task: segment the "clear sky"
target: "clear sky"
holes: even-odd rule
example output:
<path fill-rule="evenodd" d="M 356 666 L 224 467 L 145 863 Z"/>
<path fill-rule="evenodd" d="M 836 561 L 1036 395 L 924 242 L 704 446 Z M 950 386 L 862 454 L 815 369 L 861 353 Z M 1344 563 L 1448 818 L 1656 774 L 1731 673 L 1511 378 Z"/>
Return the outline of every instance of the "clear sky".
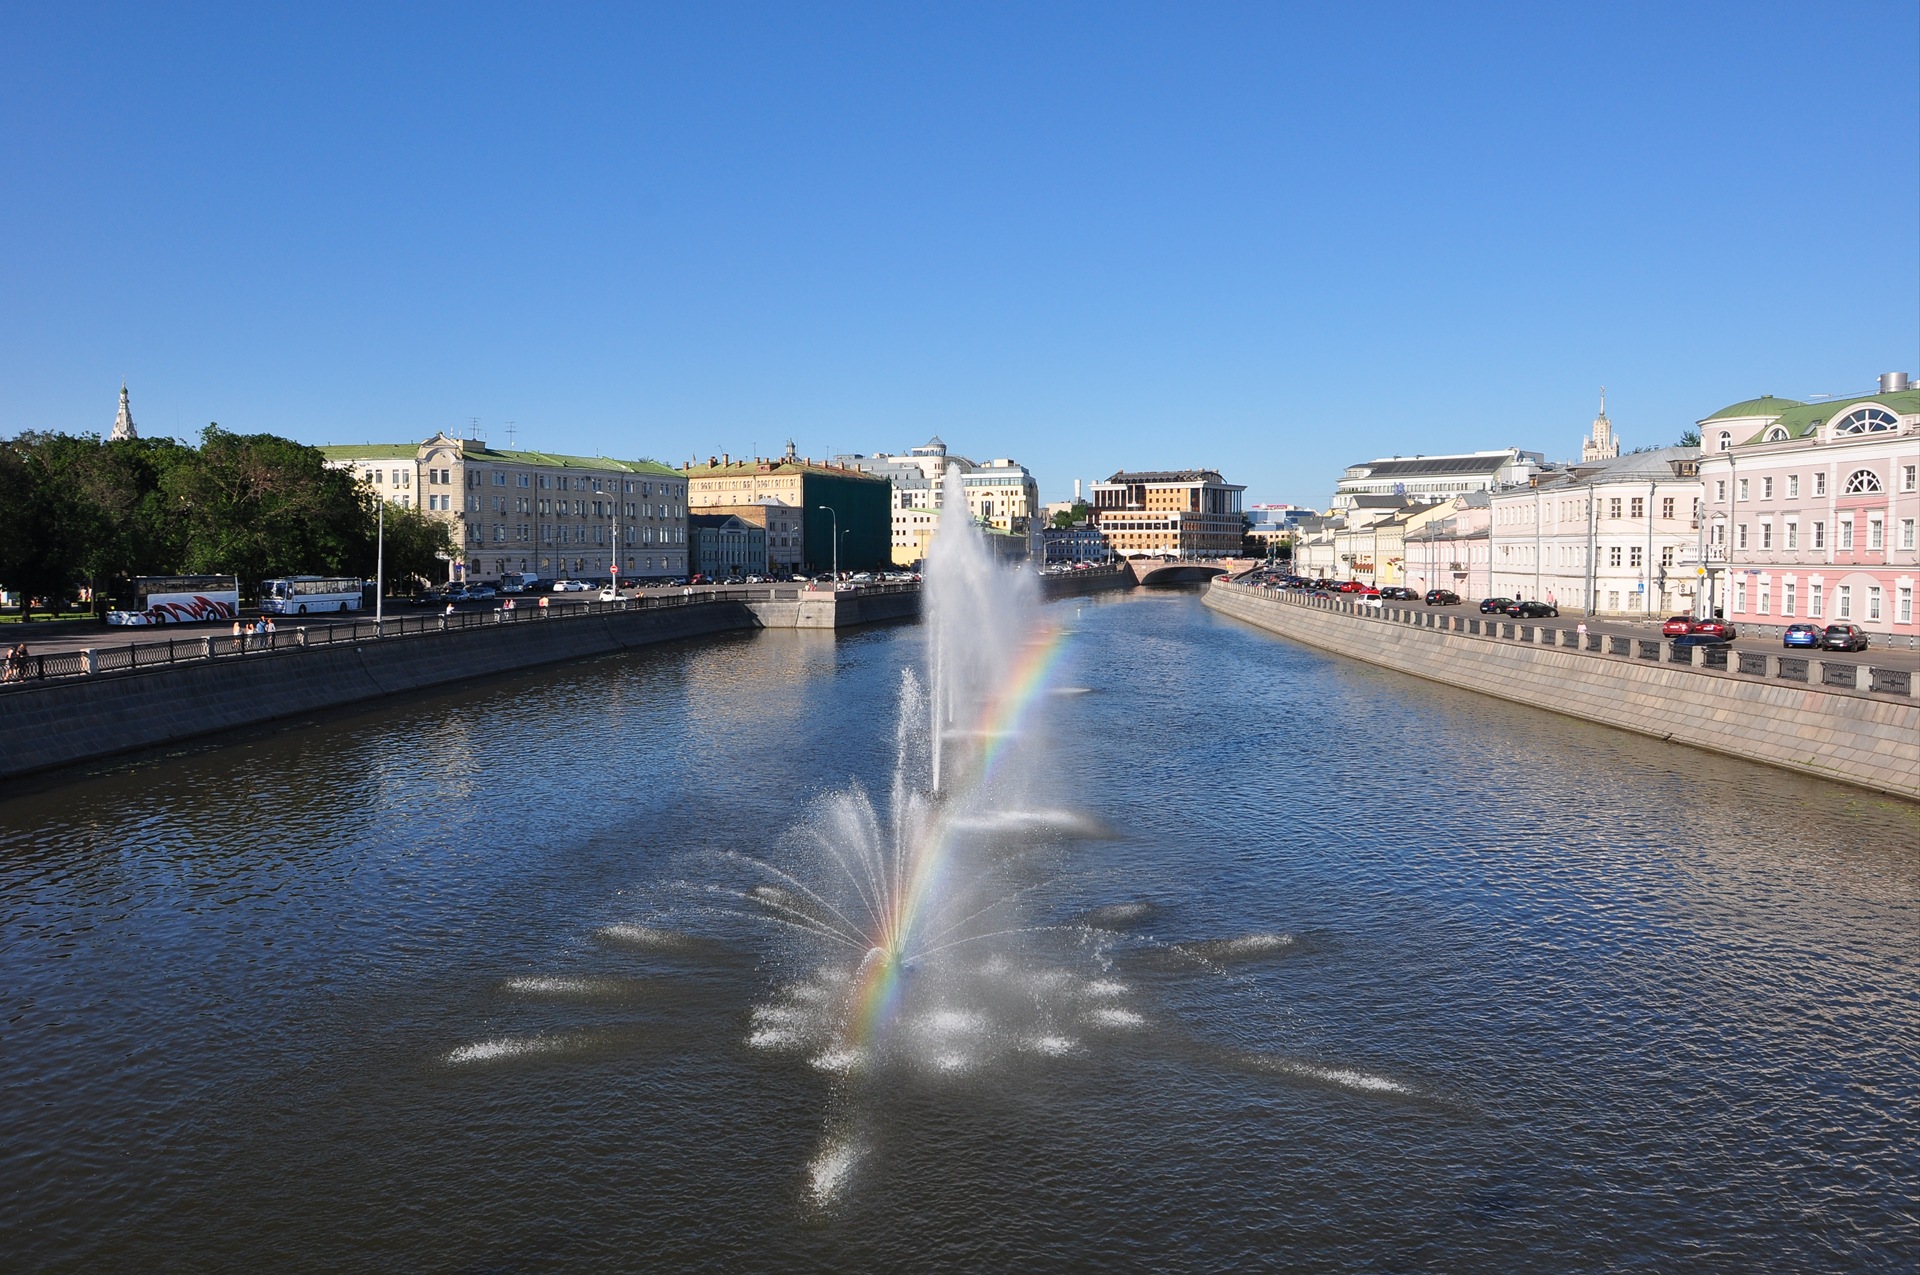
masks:
<path fill-rule="evenodd" d="M 1920 371 L 1920 5 L 1890 4 L 1286 5 L 1281 4 L 467 5 L 10 6 L 0 37 L 0 437 L 31 428 L 106 432 L 124 375 L 142 432 L 192 436 L 208 421 L 316 442 L 409 441 L 477 419 L 491 442 L 551 450 L 683 460 L 693 454 L 904 450 L 937 431 L 957 453 L 1028 463 L 1050 500 L 1118 468 L 1218 467 L 1258 499 L 1325 505 L 1341 466 L 1373 456 L 1510 446 L 1575 456 L 1601 384 L 1625 445 L 1671 443 L 1694 419 L 1744 397 L 1862 391 L 1883 370 Z"/>

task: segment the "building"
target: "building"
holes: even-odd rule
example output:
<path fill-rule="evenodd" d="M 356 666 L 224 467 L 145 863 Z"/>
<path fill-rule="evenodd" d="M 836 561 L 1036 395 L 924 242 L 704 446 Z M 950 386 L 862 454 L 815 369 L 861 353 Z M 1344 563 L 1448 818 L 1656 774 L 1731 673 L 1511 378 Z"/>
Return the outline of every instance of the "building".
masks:
<path fill-rule="evenodd" d="M 1169 555 L 1185 558 L 1233 557 L 1240 553 L 1244 523 L 1242 505 L 1243 486 L 1226 483 L 1218 471 L 1209 470 L 1120 472 L 1093 486 L 1093 519 L 1115 553 L 1122 558 Z"/>
<path fill-rule="evenodd" d="M 1446 503 L 1441 516 L 1404 535 L 1407 586 L 1423 594 L 1432 589 L 1448 589 L 1469 600 L 1491 596 L 1491 496 L 1485 492 L 1470 492 Z"/>
<path fill-rule="evenodd" d="M 763 576 L 769 571 L 766 529 L 733 514 L 696 514 L 689 514 L 689 559 L 691 572 L 716 580 L 739 579 L 748 576 Z"/>
<path fill-rule="evenodd" d="M 354 470 L 380 498 L 448 522 L 461 555 L 450 566 L 450 577 L 484 582 L 511 573 L 546 579 L 570 576 L 610 580 L 617 575 L 633 581 L 686 575 L 686 484 L 679 474 L 661 463 L 491 448 L 483 441 L 450 437 L 443 432 L 419 444 L 376 444 L 321 447 L 330 467 Z"/>
<path fill-rule="evenodd" d="M 1099 528 L 1088 522 L 1081 522 L 1065 528 L 1045 527 L 1040 532 L 1043 561 L 1048 564 L 1087 562 L 1107 562 L 1112 554 Z"/>
<path fill-rule="evenodd" d="M 1294 534 L 1303 518 L 1315 516 L 1316 511 L 1303 507 L 1286 504 L 1261 503 L 1248 506 L 1246 510 L 1246 524 L 1244 535 L 1259 544 L 1263 553 L 1270 557 L 1275 555 L 1280 545 L 1289 541 Z"/>
<path fill-rule="evenodd" d="M 730 456 L 711 457 L 703 464 L 690 463 L 682 469 L 691 509 L 702 514 L 731 514 L 767 529 L 769 568 L 776 573 L 819 574 L 833 568 L 835 535 L 839 537 L 838 564 L 841 571 L 880 569 L 890 564 L 891 497 L 888 483 L 858 470 L 799 457 L 790 443 L 784 457 L 733 461 Z M 776 531 L 773 524 L 798 528 L 791 531 Z"/>
<path fill-rule="evenodd" d="M 133 440 L 139 438 L 130 410 L 130 405 L 127 385 L 124 381 L 120 393 L 117 417 L 110 433 L 110 441 Z"/>
<path fill-rule="evenodd" d="M 1703 444 L 1705 570 L 1712 603 L 1737 624 L 1786 624 L 1797 620 L 1855 624 L 1884 637 L 1920 637 L 1913 596 L 1920 573 L 1920 397 L 1902 372 L 1882 376 L 1878 393 L 1808 404 L 1768 396 L 1732 405 L 1699 422 Z"/>
<path fill-rule="evenodd" d="M 1490 592 L 1494 595 L 1537 600 L 1588 614 L 1644 618 L 1692 609 L 1696 603 L 1696 576 L 1687 563 L 1698 538 L 1699 450 L 1690 446 L 1662 448 L 1535 475 L 1528 483 L 1492 493 Z"/>
<path fill-rule="evenodd" d="M 1331 512 L 1338 515 L 1353 507 L 1357 497 L 1406 496 L 1425 503 L 1444 501 L 1472 491 L 1486 491 L 1523 484 L 1547 465 L 1542 454 L 1512 449 L 1449 455 L 1384 458 L 1349 466 L 1336 485 Z"/>
<path fill-rule="evenodd" d="M 936 529 L 944 500 L 944 484 L 947 473 L 959 471 L 970 514 L 986 530 L 1029 540 L 1042 523 L 1038 484 L 1025 467 L 1006 457 L 980 463 L 948 452 L 946 444 L 937 436 L 904 454 L 846 454 L 834 457 L 835 464 L 886 479 L 892 485 L 891 554 L 894 565 L 908 566 L 923 560 Z"/>

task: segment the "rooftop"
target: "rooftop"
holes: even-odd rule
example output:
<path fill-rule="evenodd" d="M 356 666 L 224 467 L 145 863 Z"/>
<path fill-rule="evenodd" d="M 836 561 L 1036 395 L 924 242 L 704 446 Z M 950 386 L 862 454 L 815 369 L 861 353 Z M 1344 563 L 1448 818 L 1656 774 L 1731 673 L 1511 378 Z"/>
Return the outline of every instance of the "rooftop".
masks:
<path fill-rule="evenodd" d="M 1920 414 L 1920 389 L 1910 389 L 1884 394 L 1874 394 L 1787 407 L 1755 436 L 1739 441 L 1757 442 L 1776 425 L 1786 430 L 1790 438 L 1805 438 L 1834 417 L 1866 404 L 1879 405 L 1898 415 Z M 1771 400 L 1783 404 L 1786 400 Z"/>
<path fill-rule="evenodd" d="M 1349 469 L 1366 469 L 1366 478 L 1390 478 L 1408 476 L 1459 476 L 1495 473 L 1514 461 L 1511 451 L 1462 455 L 1404 458 L 1364 462 Z"/>
<path fill-rule="evenodd" d="M 1179 470 L 1175 471 L 1119 471 L 1105 481 L 1111 484 L 1165 484 L 1202 482 L 1216 485 L 1229 486 L 1217 470 Z"/>
<path fill-rule="evenodd" d="M 769 475 L 809 474 L 857 481 L 885 483 L 889 480 L 852 467 L 814 461 L 810 459 L 757 459 L 736 461 L 711 456 L 706 463 L 692 463 L 682 466 L 681 473 L 691 479 Z"/>
<path fill-rule="evenodd" d="M 1705 418 L 1706 421 L 1753 417 L 1774 417 L 1791 408 L 1805 406 L 1796 400 L 1777 398 L 1770 395 L 1764 395 L 1757 398 L 1730 405 Z"/>
<path fill-rule="evenodd" d="M 529 451 L 493 449 L 481 441 L 454 439 L 441 435 L 416 444 L 391 444 L 329 445 L 318 448 L 328 460 L 383 459 L 415 459 L 423 447 L 433 443 L 444 443 L 458 447 L 464 460 L 479 463 L 518 464 L 541 467 L 668 475 L 673 473 L 670 467 L 650 460 L 627 461 L 604 457 L 589 457 Z"/>

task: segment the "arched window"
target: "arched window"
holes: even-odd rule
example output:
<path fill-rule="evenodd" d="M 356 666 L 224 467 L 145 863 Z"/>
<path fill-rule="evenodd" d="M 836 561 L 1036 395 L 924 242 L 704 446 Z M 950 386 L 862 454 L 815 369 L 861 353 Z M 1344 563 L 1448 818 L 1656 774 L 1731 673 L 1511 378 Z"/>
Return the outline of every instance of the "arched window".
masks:
<path fill-rule="evenodd" d="M 1775 426 L 1767 432 L 1763 441 L 1770 442 L 1786 441 L 1790 436 L 1784 427 Z"/>
<path fill-rule="evenodd" d="M 1730 450 L 1731 444 L 1731 434 L 1727 431 L 1721 431 L 1718 437 L 1718 450 L 1722 451 L 1726 451 Z"/>
<path fill-rule="evenodd" d="M 1882 491 L 1882 484 L 1876 473 L 1871 470 L 1864 469 L 1853 472 L 1848 478 L 1844 490 L 1846 494 L 1858 494 L 1877 493 Z"/>
<path fill-rule="evenodd" d="M 1870 406 L 1855 410 L 1834 424 L 1835 434 L 1854 434 L 1892 430 L 1897 427 L 1897 417 L 1882 408 Z"/>

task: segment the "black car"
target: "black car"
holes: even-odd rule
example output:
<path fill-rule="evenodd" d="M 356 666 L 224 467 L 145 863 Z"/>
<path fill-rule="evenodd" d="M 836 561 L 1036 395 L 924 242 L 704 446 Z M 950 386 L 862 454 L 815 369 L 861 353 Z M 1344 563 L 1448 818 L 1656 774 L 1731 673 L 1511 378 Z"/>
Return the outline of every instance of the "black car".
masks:
<path fill-rule="evenodd" d="M 1502 597 L 1490 597 L 1482 600 L 1478 607 L 1481 613 L 1486 614 L 1505 613 L 1506 609 L 1513 603 L 1513 599 Z"/>
<path fill-rule="evenodd" d="M 1419 600 L 1419 595 L 1411 589 L 1399 586 L 1389 586 L 1379 589 L 1379 596 L 1384 599 L 1412 601 Z"/>
<path fill-rule="evenodd" d="M 1824 648 L 1830 650 L 1855 651 L 1864 651 L 1868 649 L 1869 643 L 1868 634 L 1858 626 L 1850 624 L 1831 624 L 1826 627 L 1821 641 Z"/>
<path fill-rule="evenodd" d="M 1452 591 L 1443 589 L 1434 589 L 1428 591 L 1424 598 L 1427 606 L 1447 606 L 1458 605 L 1462 602 L 1460 596 Z"/>
<path fill-rule="evenodd" d="M 1504 610 L 1504 614 L 1517 619 L 1558 617 L 1559 613 L 1556 607 L 1546 603 L 1532 600 L 1512 601 Z"/>

